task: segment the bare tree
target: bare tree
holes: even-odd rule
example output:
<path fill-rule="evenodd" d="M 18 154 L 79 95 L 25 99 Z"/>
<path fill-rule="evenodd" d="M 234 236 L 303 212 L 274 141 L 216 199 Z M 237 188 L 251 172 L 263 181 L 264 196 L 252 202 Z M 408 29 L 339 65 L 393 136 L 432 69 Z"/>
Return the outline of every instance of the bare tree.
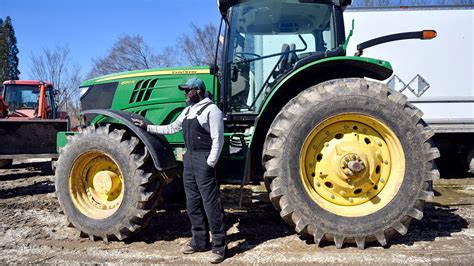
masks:
<path fill-rule="evenodd" d="M 44 48 L 42 55 L 37 55 L 31 54 L 30 59 L 31 57 L 30 74 L 34 79 L 52 82 L 59 93 L 55 96 L 58 103 L 58 109 L 61 110 L 69 111 L 69 107 L 73 107 L 77 108 L 79 103 L 79 85 L 81 81 L 80 68 L 77 64 L 73 64 L 71 60 L 69 47 L 65 46 L 58 46 L 52 49 Z"/>
<path fill-rule="evenodd" d="M 191 23 L 192 35 L 185 34 L 180 38 L 178 39 L 179 43 L 180 50 L 182 51 L 185 61 L 192 65 L 206 65 L 214 63 L 215 54 L 216 48 L 217 28 L 210 23 L 201 28 L 194 24 Z"/>
<path fill-rule="evenodd" d="M 164 49 L 163 53 L 159 54 L 155 54 L 151 48 L 144 42 L 143 38 L 139 35 L 132 36 L 124 35 L 117 40 L 109 52 L 106 56 L 93 59 L 94 66 L 88 76 L 92 77 L 119 72 L 143 69 L 147 69 L 157 67 L 166 67 L 174 65 L 177 61 L 173 55 L 173 49 L 169 47 Z"/>

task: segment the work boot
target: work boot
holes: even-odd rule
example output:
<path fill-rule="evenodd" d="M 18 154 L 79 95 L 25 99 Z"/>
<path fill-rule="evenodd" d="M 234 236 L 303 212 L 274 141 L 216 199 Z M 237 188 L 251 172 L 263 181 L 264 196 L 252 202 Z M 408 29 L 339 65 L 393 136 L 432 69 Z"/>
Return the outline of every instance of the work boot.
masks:
<path fill-rule="evenodd" d="M 184 254 L 192 254 L 198 252 L 202 252 L 209 251 L 211 249 L 210 246 L 206 246 L 206 247 L 200 249 L 196 248 L 191 245 L 191 241 L 188 241 L 185 246 L 181 249 L 181 252 Z"/>
<path fill-rule="evenodd" d="M 210 262 L 214 264 L 221 263 L 225 258 L 225 252 L 213 251 L 211 256 L 210 258 Z"/>

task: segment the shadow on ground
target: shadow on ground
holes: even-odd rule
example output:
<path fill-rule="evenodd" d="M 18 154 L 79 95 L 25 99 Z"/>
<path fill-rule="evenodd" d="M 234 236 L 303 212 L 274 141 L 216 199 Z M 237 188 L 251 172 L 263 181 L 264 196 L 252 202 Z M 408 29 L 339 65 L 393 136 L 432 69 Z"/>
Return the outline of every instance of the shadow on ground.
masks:
<path fill-rule="evenodd" d="M 30 178 L 35 176 L 44 175 L 53 175 L 50 161 L 43 161 L 39 162 L 23 162 L 14 164 L 10 167 L 6 169 L 0 169 L 0 181 L 11 181 L 26 178 Z"/>
<path fill-rule="evenodd" d="M 53 182 L 48 181 L 42 181 L 23 187 L 17 187 L 10 189 L 5 189 L 0 190 L 0 199 L 6 199 L 25 196 L 29 195 L 32 196 L 32 195 L 45 194 L 51 193 L 55 191 Z"/>
<path fill-rule="evenodd" d="M 413 220 L 409 228 L 407 235 L 403 236 L 396 235 L 391 242 L 392 245 L 398 244 L 402 244 L 411 246 L 420 241 L 433 241 L 437 238 L 442 237 L 449 237 L 454 233 L 459 232 L 468 227 L 469 222 L 454 212 L 458 209 L 454 206 L 443 205 L 436 203 L 426 203 L 424 211 L 424 216 L 421 221 Z"/>
<path fill-rule="evenodd" d="M 227 236 L 228 243 L 236 243 L 229 249 L 228 256 L 230 257 L 254 248 L 258 245 L 267 241 L 295 234 L 294 229 L 283 221 L 268 199 L 268 194 L 264 192 L 255 193 L 250 189 L 243 189 L 243 207 L 238 209 L 239 193 L 239 188 L 227 188 L 222 191 L 222 197 L 226 212 L 225 222 L 227 227 L 236 226 L 237 230 Z M 413 220 L 406 236 L 394 235 L 388 246 L 400 244 L 411 246 L 420 241 L 432 241 L 440 237 L 447 237 L 468 227 L 468 222 L 456 213 L 456 206 L 443 205 L 435 203 L 427 203 L 424 210 L 424 216 L 421 221 Z M 157 241 L 172 241 L 178 238 L 191 238 L 190 224 L 185 211 L 184 202 L 167 205 L 152 218 L 150 225 L 145 231 L 134 237 L 130 241 L 143 241 L 149 243 Z M 301 236 L 302 241 L 314 246 L 313 238 Z M 320 247 L 335 246 L 333 242 L 323 242 Z M 380 246 L 377 242 L 367 243 L 367 248 Z M 343 248 L 356 247 L 356 244 L 346 243 Z"/>
<path fill-rule="evenodd" d="M 268 200 L 268 194 L 265 192 L 254 192 L 250 189 L 244 188 L 243 193 L 243 201 L 242 208 L 239 209 L 239 198 L 240 192 L 238 188 L 224 188 L 221 192 L 223 204 L 225 209 L 225 222 L 227 230 L 234 226 L 238 229 L 231 230 L 227 237 L 227 241 L 230 245 L 227 256 L 231 257 L 235 255 L 249 250 L 266 241 L 283 237 L 294 234 L 294 230 L 284 222 Z M 178 238 L 190 238 L 191 234 L 190 230 L 191 226 L 185 210 L 185 202 L 168 204 L 162 209 L 152 218 L 148 227 L 143 231 L 129 240 L 129 242 L 142 241 L 148 243 L 152 243 L 158 241 L 172 241 Z"/>

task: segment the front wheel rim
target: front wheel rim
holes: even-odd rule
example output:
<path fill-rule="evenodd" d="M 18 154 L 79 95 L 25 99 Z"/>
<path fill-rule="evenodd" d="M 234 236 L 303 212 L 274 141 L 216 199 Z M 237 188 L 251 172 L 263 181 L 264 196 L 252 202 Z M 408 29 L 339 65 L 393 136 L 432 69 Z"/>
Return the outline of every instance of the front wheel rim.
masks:
<path fill-rule="evenodd" d="M 69 192 L 74 206 L 83 214 L 92 219 L 103 219 L 112 216 L 119 208 L 123 200 L 124 192 L 125 191 L 122 173 L 120 169 L 113 159 L 107 154 L 101 151 L 90 151 L 80 155 L 74 162 L 69 177 Z"/>
<path fill-rule="evenodd" d="M 391 202 L 396 195 L 403 181 L 405 173 L 405 158 L 401 144 L 395 133 L 383 122 L 371 116 L 354 113 L 345 113 L 328 118 L 314 128 L 305 140 L 300 153 L 299 165 L 302 182 L 309 196 L 322 208 L 337 215 L 349 217 L 359 217 L 375 213 Z"/>

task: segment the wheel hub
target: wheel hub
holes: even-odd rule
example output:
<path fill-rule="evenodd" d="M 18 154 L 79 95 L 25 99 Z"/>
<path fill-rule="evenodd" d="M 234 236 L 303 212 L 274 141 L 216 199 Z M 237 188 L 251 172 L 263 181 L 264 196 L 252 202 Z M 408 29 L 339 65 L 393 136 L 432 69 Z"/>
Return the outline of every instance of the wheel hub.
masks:
<path fill-rule="evenodd" d="M 357 177 L 361 175 L 363 171 L 366 167 L 365 166 L 367 163 L 367 156 L 364 154 L 361 155 L 352 153 L 351 154 L 347 154 L 343 156 L 337 156 L 341 159 L 339 159 L 340 163 L 339 162 L 341 173 L 342 171 L 343 175 L 339 176 L 344 179 L 349 179 L 352 177 Z M 365 160 L 361 159 L 365 157 Z"/>
<path fill-rule="evenodd" d="M 355 160 L 353 160 L 349 161 L 348 166 L 350 170 L 354 173 L 358 173 L 362 171 L 365 167 L 364 163 L 359 159 Z"/>
<path fill-rule="evenodd" d="M 103 194 L 108 194 L 112 191 L 114 187 L 114 183 L 118 183 L 113 180 L 118 178 L 118 175 L 113 172 L 106 170 L 104 171 L 100 171 L 94 175 L 93 180 L 93 186 L 96 191 Z"/>

